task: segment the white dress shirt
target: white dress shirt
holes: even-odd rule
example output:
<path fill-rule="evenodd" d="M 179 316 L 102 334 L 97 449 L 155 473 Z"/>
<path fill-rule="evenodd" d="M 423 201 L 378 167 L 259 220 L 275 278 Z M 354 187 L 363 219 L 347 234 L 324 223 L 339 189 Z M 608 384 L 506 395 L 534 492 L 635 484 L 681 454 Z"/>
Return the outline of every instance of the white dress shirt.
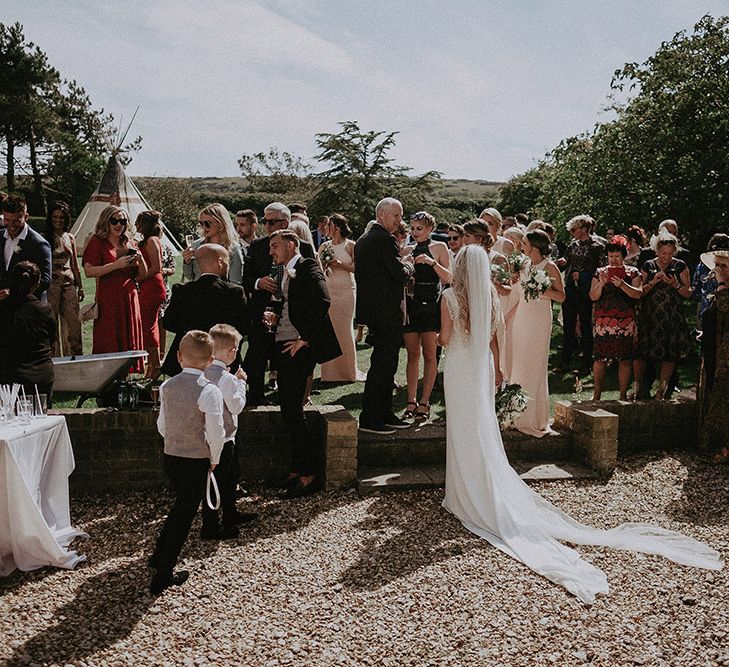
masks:
<path fill-rule="evenodd" d="M 238 416 L 246 406 L 246 382 L 229 372 L 225 363 L 216 359 L 211 364 L 222 367 L 225 371 L 220 378 L 218 386 L 223 396 L 225 405 L 232 416 L 233 422 L 237 428 Z M 233 438 L 237 430 L 233 432 Z"/>
<path fill-rule="evenodd" d="M 13 239 L 10 238 L 8 230 L 6 228 L 4 231 L 5 240 L 4 251 L 5 268 L 8 269 L 12 256 L 19 242 L 27 237 L 28 233 L 28 226 L 27 222 L 23 227 L 22 231 Z"/>

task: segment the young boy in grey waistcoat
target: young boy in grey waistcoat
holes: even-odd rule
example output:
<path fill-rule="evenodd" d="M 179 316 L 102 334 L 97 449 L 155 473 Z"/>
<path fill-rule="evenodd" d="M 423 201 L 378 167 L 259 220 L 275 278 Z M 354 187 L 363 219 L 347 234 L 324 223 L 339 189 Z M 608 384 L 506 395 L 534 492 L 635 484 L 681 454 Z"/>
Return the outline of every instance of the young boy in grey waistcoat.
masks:
<path fill-rule="evenodd" d="M 254 519 L 257 515 L 253 513 L 238 513 L 236 506 L 236 489 L 240 473 L 239 457 L 236 448 L 235 437 L 238 425 L 238 416 L 246 405 L 246 375 L 241 368 L 234 375 L 227 370 L 237 357 L 241 335 L 233 326 L 226 324 L 216 324 L 209 332 L 214 344 L 214 360 L 206 369 L 203 375 L 220 389 L 224 400 L 224 413 L 225 441 L 219 463 L 214 472 L 219 489 L 222 526 L 217 512 L 203 503 L 201 538 L 206 539 L 230 539 L 238 537 L 239 533 L 238 525 Z"/>
<path fill-rule="evenodd" d="M 174 585 L 182 585 L 190 575 L 187 571 L 172 572 L 188 535 L 195 515 L 205 494 L 208 470 L 213 470 L 218 463 L 225 439 L 222 393 L 215 385 L 204 377 L 203 372 L 213 360 L 213 341 L 207 332 L 194 330 L 187 333 L 181 341 L 178 352 L 182 372 L 164 382 L 160 388 L 160 411 L 157 423 L 159 432 L 164 437 L 164 467 L 175 495 L 174 503 L 161 530 L 154 553 L 149 560 L 149 565 L 156 570 L 150 585 L 150 591 L 154 596 Z"/>

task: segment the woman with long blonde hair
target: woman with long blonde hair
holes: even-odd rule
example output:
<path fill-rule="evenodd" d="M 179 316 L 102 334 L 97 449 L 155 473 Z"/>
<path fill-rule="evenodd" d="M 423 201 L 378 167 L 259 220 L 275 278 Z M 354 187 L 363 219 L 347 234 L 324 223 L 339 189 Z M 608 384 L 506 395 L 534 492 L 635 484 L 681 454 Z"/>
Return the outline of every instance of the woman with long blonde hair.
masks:
<path fill-rule="evenodd" d="M 229 254 L 229 270 L 227 278 L 231 283 L 242 284 L 243 268 L 243 257 L 240 245 L 240 240 L 231 216 L 225 207 L 219 203 L 213 203 L 203 207 L 198 216 L 198 231 L 201 237 L 193 242 L 192 246 L 183 250 L 183 276 L 186 281 L 195 280 L 200 275 L 195 258 L 195 254 L 199 247 L 207 243 L 213 243 L 225 247 Z"/>

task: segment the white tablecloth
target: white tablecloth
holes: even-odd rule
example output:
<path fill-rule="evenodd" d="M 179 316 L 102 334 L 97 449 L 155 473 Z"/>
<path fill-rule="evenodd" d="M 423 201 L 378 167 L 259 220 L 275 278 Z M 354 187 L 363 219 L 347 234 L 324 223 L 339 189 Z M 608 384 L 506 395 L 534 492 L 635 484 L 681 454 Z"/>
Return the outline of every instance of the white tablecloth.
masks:
<path fill-rule="evenodd" d="M 69 435 L 64 416 L 48 416 L 40 419 L 33 419 L 29 425 L 0 426 L 0 576 L 7 576 L 17 568 L 26 571 L 50 565 L 70 569 L 86 558 L 66 548 L 75 537 L 87 535 L 71 526 L 70 520 L 68 478 L 75 464 Z"/>

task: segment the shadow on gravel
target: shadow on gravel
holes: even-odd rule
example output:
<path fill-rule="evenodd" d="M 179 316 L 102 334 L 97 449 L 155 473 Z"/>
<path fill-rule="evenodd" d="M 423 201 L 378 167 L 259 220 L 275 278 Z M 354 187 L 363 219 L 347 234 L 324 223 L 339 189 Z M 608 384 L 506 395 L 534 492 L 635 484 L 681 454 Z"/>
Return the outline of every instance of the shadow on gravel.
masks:
<path fill-rule="evenodd" d="M 729 466 L 712 464 L 704 457 L 697 455 L 673 454 L 686 468 L 688 473 L 684 483 L 680 498 L 672 502 L 667 509 L 667 513 L 675 520 L 705 526 L 715 526 L 729 523 Z"/>
<path fill-rule="evenodd" d="M 383 495 L 377 498 L 369 507 L 370 515 L 358 523 L 356 528 L 371 533 L 362 540 L 359 559 L 342 574 L 339 581 L 346 586 L 360 590 L 375 590 L 395 580 L 408 575 L 422 568 L 475 549 L 492 549 L 490 545 L 466 532 L 460 522 L 445 511 L 441 505 L 442 495 L 429 492 L 414 492 Z M 393 536 L 393 529 L 398 533 Z"/>
<path fill-rule="evenodd" d="M 81 584 L 74 599 L 57 610 L 55 614 L 56 623 L 33 637 L 14 651 L 7 664 L 50 663 L 64 664 L 76 660 L 82 660 L 97 651 L 104 649 L 128 635 L 154 602 L 155 598 L 149 595 L 145 586 L 140 586 L 140 571 L 146 571 L 144 561 L 135 560 L 113 571 L 107 571 L 90 578 Z"/>

